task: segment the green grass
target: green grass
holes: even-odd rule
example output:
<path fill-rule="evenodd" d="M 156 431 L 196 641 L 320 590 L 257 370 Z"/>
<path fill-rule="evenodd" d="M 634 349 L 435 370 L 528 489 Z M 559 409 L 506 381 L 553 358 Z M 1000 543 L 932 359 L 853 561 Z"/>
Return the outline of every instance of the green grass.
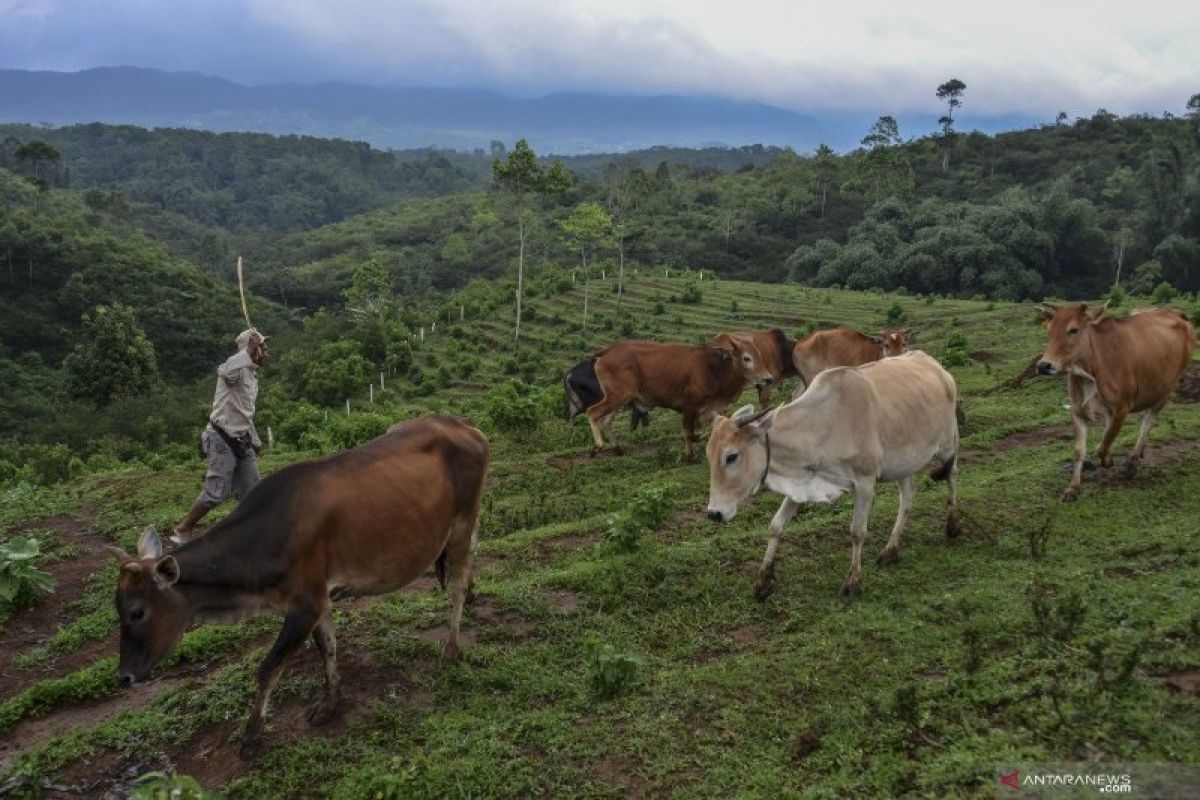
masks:
<path fill-rule="evenodd" d="M 485 508 L 478 591 L 502 621 L 467 620 L 479 637 L 456 665 L 436 665 L 436 646 L 414 632 L 444 622 L 448 604 L 440 594 L 397 595 L 338 614 L 340 652 L 368 655 L 395 681 L 336 735 L 271 739 L 273 748 L 227 789 L 234 797 L 507 797 L 532 795 L 614 797 L 656 792 L 682 796 L 968 796 L 989 794 L 1000 762 L 1071 760 L 1189 762 L 1200 761 L 1199 699 L 1164 687 L 1158 675 L 1200 667 L 1200 560 L 1193 547 L 1200 520 L 1200 449 L 1182 449 L 1166 462 L 1148 464 L 1133 482 L 1087 483 L 1077 504 L 1059 504 L 1070 446 L 1061 440 L 997 452 L 991 445 L 1014 432 L 1067 423 L 1062 382 L 1036 379 L 1015 390 L 996 389 L 1039 352 L 1042 335 L 1027 307 L 843 292 L 704 281 L 704 303 L 686 306 L 664 302 L 682 284 L 642 275 L 626 300 L 642 335 L 695 341 L 723 330 L 779 325 L 791 333 L 814 320 L 878 329 L 891 305 L 899 301 L 923 348 L 937 355 L 951 329 L 965 334 L 975 364 L 955 369 L 968 421 L 962 445 L 973 452 L 961 472 L 962 540 L 943 539 L 945 489 L 922 478 L 898 565 L 881 569 L 865 558 L 862 595 L 847 603 L 837 593 L 849 565 L 849 501 L 805 508 L 788 528 L 778 562 L 776 593 L 764 604 L 753 601 L 752 584 L 778 497 L 762 495 L 732 523 L 715 527 L 699 515 L 707 496 L 707 466 L 683 463 L 677 416 L 664 412 L 626 441 L 652 445 L 619 459 L 580 460 L 558 470 L 546 461 L 587 451 L 586 424 L 548 420 L 518 436 L 494 436 L 494 463 Z M 179 660 L 217 666 L 168 690 L 148 705 L 47 740 L 11 764 L 8 772 L 40 784 L 87 753 L 180 749 L 208 724 L 241 725 L 251 693 L 253 672 L 273 622 L 211 629 L 190 633 Z M 185 510 L 199 483 L 198 467 L 90 478 L 58 491 L 89 502 L 103 535 L 130 548 L 144 524 L 166 525 Z M 55 714 L 100 695 L 112 656 L 75 674 L 36 685 L 0 706 L 0 723 Z M 547 386 L 588 350 L 549 323 L 556 312 L 574 326 L 576 294 L 536 298 L 527 349 L 542 354 Z M 623 511 L 645 486 L 667 485 L 672 514 L 660 529 L 640 535 L 631 554 L 601 544 L 608 516 Z M 503 348 L 479 352 L 480 372 L 433 397 L 439 407 L 472 409 L 476 396 L 502 377 Z M 1200 406 L 1171 405 L 1155 427 L 1154 442 L 1200 440 Z M 637 660 L 610 698 L 593 690 L 598 651 Z M 894 487 L 884 487 L 873 510 L 868 555 L 882 549 L 898 502 Z M 66 652 L 102 629 L 88 598 L 56 640 Z M 279 698 L 316 698 L 321 676 L 307 668 L 287 671 Z M 422 354 L 448 364 L 463 352 L 462 340 L 430 337 Z M 466 333 L 505 336 L 508 320 L 466 321 Z M 35 502 L 9 521 L 46 515 Z M 103 575 L 86 597 L 112 592 Z M 595 292 L 599 313 L 608 313 L 611 296 Z M 588 347 L 622 337 L 597 331 Z M 1127 449 L 1137 429 L 1131 424 L 1117 443 Z M 649 313 L 661 294 L 667 313 Z M 272 467 L 297 456 L 278 453 Z"/>

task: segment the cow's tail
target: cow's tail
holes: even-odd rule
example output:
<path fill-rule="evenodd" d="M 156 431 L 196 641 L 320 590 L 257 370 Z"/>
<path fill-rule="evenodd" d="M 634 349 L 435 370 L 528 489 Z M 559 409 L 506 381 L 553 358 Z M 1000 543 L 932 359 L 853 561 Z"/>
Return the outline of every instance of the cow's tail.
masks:
<path fill-rule="evenodd" d="M 435 561 L 435 570 L 440 589 L 445 590 L 447 583 L 447 566 L 446 562 L 447 556 L 446 551 L 444 548 Z"/>
<path fill-rule="evenodd" d="M 578 364 L 567 372 L 564 377 L 564 388 L 568 401 L 567 421 L 571 421 L 577 416 L 600 400 L 603 395 L 595 369 L 596 357 L 591 357 Z"/>
<path fill-rule="evenodd" d="M 929 474 L 931 479 L 939 482 L 948 480 L 955 465 L 957 458 L 957 453 L 949 458 L 941 465 Z"/>
<path fill-rule="evenodd" d="M 649 409 L 645 408 L 635 402 L 630 405 L 631 411 L 631 430 L 636 430 L 640 427 L 648 427 L 650 422 Z"/>

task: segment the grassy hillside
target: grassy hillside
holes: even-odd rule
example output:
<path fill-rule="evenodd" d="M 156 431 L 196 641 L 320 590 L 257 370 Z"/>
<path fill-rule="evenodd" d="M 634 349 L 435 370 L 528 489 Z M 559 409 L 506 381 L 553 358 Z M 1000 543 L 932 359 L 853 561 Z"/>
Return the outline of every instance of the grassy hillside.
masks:
<path fill-rule="evenodd" d="M 48 553 L 41 565 L 61 578 L 60 595 L 7 620 L 0 632 L 0 785 L 34 796 L 61 786 L 91 796 L 125 790 L 134 774 L 176 768 L 236 797 L 789 796 L 970 796 L 991 794 L 998 764 L 1030 761 L 1195 762 L 1200 758 L 1195 677 L 1200 666 L 1200 562 L 1192 545 L 1200 512 L 1200 404 L 1175 403 L 1160 417 L 1143 471 L 1132 483 L 1094 474 L 1076 505 L 1058 504 L 1068 452 L 1064 384 L 1047 378 L 1004 387 L 1040 351 L 1042 335 L 1028 307 L 642 274 L 630 284 L 628 323 L 615 315 L 612 277 L 592 284 L 593 328 L 577 334 L 582 288 L 537 292 L 520 357 L 511 356 L 506 305 L 488 306 L 496 287 L 476 286 L 460 298 L 469 312 L 414 345 L 423 380 L 390 379 L 371 409 L 366 392 L 355 396 L 349 421 L 403 417 L 435 408 L 465 411 L 490 434 L 495 454 L 484 509 L 476 602 L 465 623 L 470 643 L 460 664 L 437 662 L 448 604 L 430 576 L 394 596 L 339 605 L 337 617 L 347 710 L 335 725 L 311 731 L 302 718 L 322 679 L 311 647 L 291 663 L 277 692 L 267 736 L 272 749 L 254 764 L 237 760 L 235 740 L 251 696 L 255 668 L 274 634 L 274 620 L 194 630 L 157 680 L 127 693 L 115 688 L 114 567 L 100 546 L 111 541 L 130 548 L 145 523 L 164 527 L 183 513 L 199 485 L 201 464 L 97 473 L 57 487 L 11 487 L 0 502 L 0 533 L 35 533 Z M 919 346 L 941 356 L 951 333 L 963 335 L 972 363 L 954 368 L 965 411 L 961 498 L 966 534 L 954 543 L 942 538 L 945 489 L 922 479 L 898 566 L 864 568 L 862 596 L 848 603 L 837 596 L 849 559 L 850 501 L 806 508 L 790 526 L 782 548 L 775 596 L 757 604 L 750 590 L 777 498 L 763 495 L 730 525 L 706 521 L 707 467 L 681 461 L 677 415 L 658 411 L 650 428 L 628 437 L 631 455 L 588 459 L 586 424 L 567 426 L 552 409 L 561 371 L 598 345 L 630 335 L 697 341 L 722 330 L 779 325 L 789 332 L 828 321 L 876 329 L 891 317 L 919 330 Z M 666 520 L 624 553 L 606 533 L 636 497 L 661 487 L 665 498 L 643 500 Z M 868 548 L 882 549 L 897 504 L 890 486 L 875 503 Z M 512 374 L 534 385 L 517 393 L 518 424 L 513 430 L 499 392 Z M 272 470 L 305 454 L 279 447 L 265 461 Z M 678 302 L 694 284 L 700 302 Z"/>

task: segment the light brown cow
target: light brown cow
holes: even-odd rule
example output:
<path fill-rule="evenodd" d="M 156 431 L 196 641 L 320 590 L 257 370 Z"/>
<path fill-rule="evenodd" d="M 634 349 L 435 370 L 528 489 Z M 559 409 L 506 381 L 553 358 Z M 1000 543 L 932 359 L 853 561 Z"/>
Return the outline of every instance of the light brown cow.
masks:
<path fill-rule="evenodd" d="M 909 343 L 916 339 L 913 329 L 884 331 L 878 336 L 871 336 L 849 328 L 840 327 L 813 332 L 794 344 L 793 361 L 796 372 L 807 387 L 820 372 L 833 367 L 844 366 L 857 366 L 876 361 L 889 356 L 896 356 L 905 352 Z"/>
<path fill-rule="evenodd" d="M 750 407 L 742 408 L 733 419 L 717 417 L 706 449 L 710 468 L 709 518 L 716 522 L 729 521 L 763 486 L 786 497 L 770 524 L 770 536 L 755 595 L 764 600 L 772 590 L 775 558 L 784 528 L 804 502 L 832 502 L 848 490 L 854 490 L 854 512 L 851 524 L 852 564 L 841 593 L 852 596 L 859 588 L 862 548 L 877 481 L 896 481 L 900 490 L 900 506 L 891 536 L 876 563 L 888 564 L 898 559 L 900 537 L 917 491 L 914 476 L 935 458 L 943 462 L 932 477 L 949 482 L 949 500 L 946 535 L 956 537 L 960 529 L 956 495 L 958 428 L 955 411 L 957 390 L 953 377 L 934 359 L 919 351 L 856 367 L 833 368 L 820 373 L 806 393 L 778 409 L 755 415 Z"/>
<path fill-rule="evenodd" d="M 697 420 L 706 421 L 723 410 L 742 393 L 747 383 L 759 383 L 770 377 L 762 368 L 754 351 L 727 335 L 721 335 L 706 345 L 697 346 L 645 341 L 620 342 L 577 365 L 566 374 L 564 383 L 569 402 L 569 419 L 586 410 L 594 441 L 592 454 L 596 455 L 604 448 L 606 434 L 616 453 L 622 452 L 611 424 L 614 415 L 627 406 L 645 409 L 663 407 L 681 412 L 687 459 L 693 458 Z"/>
<path fill-rule="evenodd" d="M 260 481 L 232 513 L 203 535 L 164 555 L 159 537 L 151 527 L 142 533 L 136 558 L 114 549 L 120 562 L 116 604 L 121 628 L 119 675 L 128 684 L 143 680 L 176 645 L 192 622 L 230 621 L 274 609 L 284 617 L 276 642 L 258 669 L 258 690 L 243 737 L 243 754 L 252 755 L 260 741 L 268 699 L 287 658 L 311 636 L 325 663 L 326 691 L 308 717 L 316 725 L 334 715 L 340 696 L 331 600 L 346 596 L 380 594 L 400 589 L 436 563 L 439 579 L 449 584 L 452 606 L 444 657 L 457 658 L 462 610 L 471 579 L 473 549 L 482 491 L 489 460 L 489 446 L 482 433 L 458 418 L 434 415 L 399 424 L 371 442 L 328 458 L 288 466 Z"/>
<path fill-rule="evenodd" d="M 1137 441 L 1123 467 L 1122 476 L 1132 479 L 1144 454 L 1148 432 L 1188 364 L 1197 344 L 1196 330 L 1182 313 L 1169 308 L 1137 310 L 1124 320 L 1106 316 L 1104 305 L 1090 308 L 1084 303 L 1059 307 L 1047 304 L 1038 307 L 1048 334 L 1047 348 L 1037 365 L 1038 374 L 1051 375 L 1066 371 L 1075 437 L 1072 477 L 1062 497 L 1064 501 L 1076 500 L 1080 490 L 1089 423 L 1106 425 L 1097 456 L 1102 467 L 1111 466 L 1110 448 L 1128 413 L 1144 412 Z"/>

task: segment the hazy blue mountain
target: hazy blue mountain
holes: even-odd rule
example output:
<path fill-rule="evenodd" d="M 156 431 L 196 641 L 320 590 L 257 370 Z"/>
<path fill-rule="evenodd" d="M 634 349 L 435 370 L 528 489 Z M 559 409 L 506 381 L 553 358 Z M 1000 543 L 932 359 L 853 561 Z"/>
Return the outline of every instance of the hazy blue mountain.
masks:
<path fill-rule="evenodd" d="M 489 90 L 376 87 L 349 83 L 244 85 L 205 75 L 116 66 L 71 73 L 0 70 L 0 121 L 62 124 L 95 122 L 126 123 L 152 127 L 186 127 L 218 131 L 251 131 L 278 134 L 293 133 L 362 140 L 382 148 L 445 147 L 460 149 L 486 148 L 491 140 L 511 141 L 525 136 L 538 151 L 567 154 L 624 151 L 660 145 L 691 147 L 758 143 L 810 150 L 823 141 L 841 150 L 853 147 L 880 110 L 818 110 L 800 113 L 764 104 L 704 96 L 648 96 L 560 93 L 534 98 L 515 97 Z M 1027 126 L 1038 120 L 1015 116 L 984 120 L 964 114 L 961 127 L 993 132 Z M 905 136 L 925 134 L 936 126 L 937 113 L 898 116 Z"/>

